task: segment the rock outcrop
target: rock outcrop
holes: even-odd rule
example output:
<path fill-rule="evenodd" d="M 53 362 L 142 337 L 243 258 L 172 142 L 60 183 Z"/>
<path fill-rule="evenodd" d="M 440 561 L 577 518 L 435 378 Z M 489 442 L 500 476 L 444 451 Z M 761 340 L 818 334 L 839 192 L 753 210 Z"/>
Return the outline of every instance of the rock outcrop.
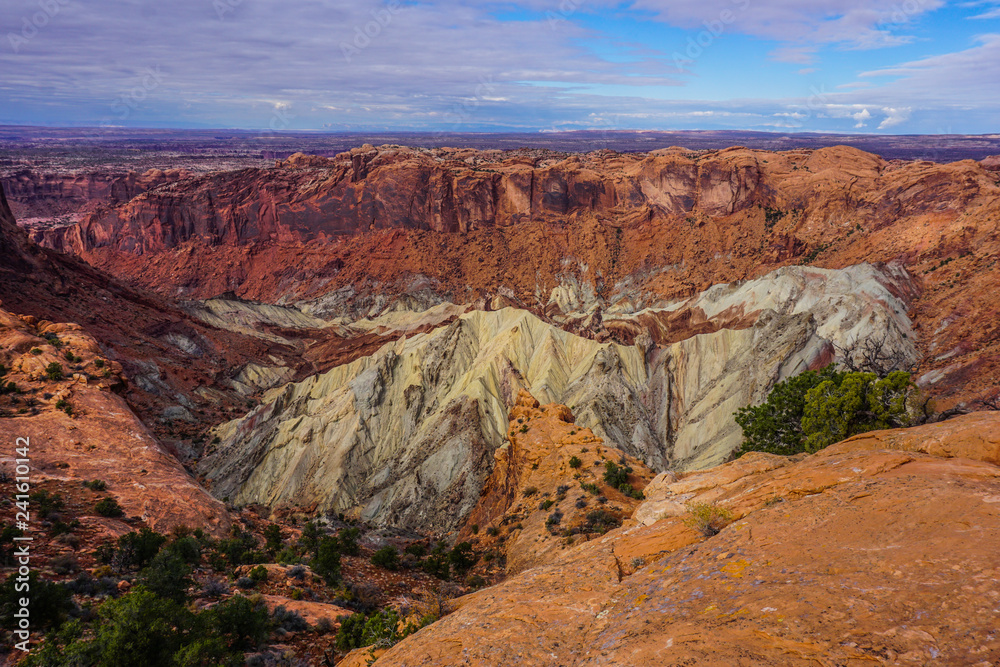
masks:
<path fill-rule="evenodd" d="M 697 663 L 728 665 L 943 664 L 991 665 L 1000 658 L 1000 639 L 990 625 L 1000 594 L 994 546 L 1000 538 L 1000 468 L 991 462 L 1000 444 L 1000 414 L 966 416 L 944 424 L 863 436 L 807 457 L 786 458 L 754 453 L 726 465 L 646 487 L 650 497 L 639 509 L 641 521 L 574 548 L 503 583 L 457 600 L 457 611 L 388 650 L 374 665 L 642 665 Z M 705 502 L 729 509 L 735 521 L 711 538 L 693 530 L 670 505 Z M 961 453 L 965 458 L 945 458 L 920 452 L 924 449 Z"/>
<path fill-rule="evenodd" d="M 0 309 L 0 365 L 5 388 L 12 384 L 16 391 L 0 391 L 0 422 L 10 447 L 0 457 L 8 474 L 14 472 L 15 439 L 27 444 L 34 485 L 48 478 L 81 483 L 101 479 L 128 516 L 139 516 L 145 524 L 164 533 L 179 525 L 198 526 L 221 537 L 229 533 L 230 519 L 224 505 L 209 495 L 159 443 L 119 396 L 111 390 L 122 386 L 122 365 L 104 357 L 97 341 L 74 324 L 58 324 L 15 315 Z"/>
<path fill-rule="evenodd" d="M 641 462 L 606 444 L 590 430 L 575 425 L 572 413 L 566 405 L 553 404 L 543 405 L 522 389 L 510 414 L 508 441 L 496 450 L 493 471 L 486 481 L 479 501 L 469 516 L 459 538 L 476 539 L 478 549 L 488 549 L 503 556 L 507 573 L 514 573 L 545 563 L 577 541 L 591 539 L 621 524 L 638 506 L 642 491 L 654 473 Z M 625 488 L 610 485 L 604 477 L 610 464 L 627 473 Z"/>
<path fill-rule="evenodd" d="M 507 413 L 522 388 L 544 402 L 569 405 L 579 426 L 656 470 L 705 468 L 725 460 L 741 442 L 741 432 L 731 416 L 736 409 L 763 399 L 774 381 L 832 362 L 836 349 L 876 334 L 906 359 L 916 356 L 904 301 L 892 295 L 908 291 L 908 276 L 900 270 L 862 266 L 843 271 L 791 268 L 743 285 L 717 287 L 687 303 L 645 310 L 637 316 L 658 323 L 684 307 L 708 322 L 720 321 L 719 329 L 659 348 L 598 342 L 568 333 L 523 310 L 471 311 L 443 326 L 384 345 L 377 352 L 303 381 L 271 390 L 252 413 L 218 428 L 219 446 L 199 464 L 217 496 L 275 506 L 300 504 L 353 513 L 376 523 L 456 528 L 474 506 L 493 465 L 494 453 L 508 438 Z M 722 328 L 735 313 L 745 328 Z"/>

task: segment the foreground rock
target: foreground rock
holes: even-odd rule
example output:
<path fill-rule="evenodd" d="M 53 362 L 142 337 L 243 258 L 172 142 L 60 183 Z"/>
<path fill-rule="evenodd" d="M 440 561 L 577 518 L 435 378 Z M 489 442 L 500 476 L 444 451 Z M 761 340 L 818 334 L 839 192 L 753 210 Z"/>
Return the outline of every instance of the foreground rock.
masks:
<path fill-rule="evenodd" d="M 640 507 L 641 522 L 575 548 L 552 564 L 533 568 L 506 582 L 463 598 L 459 610 L 390 649 L 375 665 L 657 665 L 690 662 L 726 665 L 902 664 L 965 664 L 986 667 L 1000 659 L 1000 640 L 992 625 L 1000 599 L 1000 572 L 994 548 L 1000 538 L 1000 467 L 990 462 L 1000 445 L 1000 414 L 966 416 L 947 424 L 858 437 L 809 457 L 788 458 L 757 454 L 647 490 L 649 507 L 711 501 L 732 511 L 734 522 L 708 539 L 667 509 L 663 519 Z M 966 458 L 947 458 L 921 453 L 920 449 L 961 452 Z"/>

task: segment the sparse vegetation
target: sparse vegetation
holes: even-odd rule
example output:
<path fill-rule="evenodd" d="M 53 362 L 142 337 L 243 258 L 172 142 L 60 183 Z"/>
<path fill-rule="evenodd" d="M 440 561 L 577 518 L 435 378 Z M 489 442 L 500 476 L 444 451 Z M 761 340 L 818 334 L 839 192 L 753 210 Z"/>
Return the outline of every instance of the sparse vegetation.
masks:
<path fill-rule="evenodd" d="M 688 506 L 688 515 L 684 521 L 685 525 L 697 530 L 707 537 L 713 536 L 719 533 L 723 528 L 731 523 L 733 519 L 731 512 L 726 509 L 710 503 L 696 503 Z"/>
<path fill-rule="evenodd" d="M 118 518 L 124 516 L 124 511 L 115 499 L 110 497 L 105 497 L 96 503 L 94 510 L 98 515 L 109 518 Z"/>
<path fill-rule="evenodd" d="M 62 365 L 57 362 L 51 362 L 46 367 L 45 372 L 48 379 L 54 381 L 58 381 L 64 379 L 64 373 Z"/>
<path fill-rule="evenodd" d="M 387 570 L 397 570 L 399 566 L 399 554 L 396 548 L 390 545 L 387 545 L 377 550 L 373 555 L 371 559 L 372 564 Z"/>
<path fill-rule="evenodd" d="M 582 465 L 582 460 L 576 456 L 572 456 L 569 460 L 569 466 L 574 469 L 579 469 Z"/>
<path fill-rule="evenodd" d="M 745 434 L 741 452 L 758 451 L 787 455 L 803 452 L 814 452 L 847 437 L 873 430 L 911 425 L 919 418 L 919 392 L 906 371 L 891 371 L 884 379 L 871 372 L 839 372 L 831 365 L 819 371 L 809 371 L 776 384 L 763 404 L 740 409 L 733 415 Z"/>

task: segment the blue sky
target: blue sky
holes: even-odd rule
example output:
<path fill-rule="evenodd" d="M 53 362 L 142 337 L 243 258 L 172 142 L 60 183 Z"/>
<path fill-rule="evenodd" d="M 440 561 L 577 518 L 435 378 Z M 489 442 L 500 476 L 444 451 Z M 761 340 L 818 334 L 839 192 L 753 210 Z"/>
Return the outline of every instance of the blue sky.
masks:
<path fill-rule="evenodd" d="M 0 9 L 0 124 L 84 125 L 241 128 L 265 130 L 360 130 L 537 131 L 588 129 L 720 129 L 887 133 L 1000 133 L 1000 0 L 633 0 L 512 0 L 508 2 L 427 1 L 261 0 L 5 0 Z"/>

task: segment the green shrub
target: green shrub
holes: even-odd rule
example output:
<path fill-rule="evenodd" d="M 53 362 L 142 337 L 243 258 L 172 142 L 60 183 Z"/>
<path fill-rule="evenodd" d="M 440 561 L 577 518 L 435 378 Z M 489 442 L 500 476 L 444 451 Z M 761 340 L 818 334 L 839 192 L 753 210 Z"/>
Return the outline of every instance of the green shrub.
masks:
<path fill-rule="evenodd" d="M 62 365 L 57 362 L 52 362 L 46 366 L 45 373 L 49 380 L 56 381 L 62 380 L 64 377 L 63 369 Z"/>
<path fill-rule="evenodd" d="M 350 527 L 339 530 L 338 541 L 340 550 L 343 555 L 356 556 L 360 556 L 360 547 L 358 541 L 360 537 L 361 533 L 360 529 L 356 527 Z"/>
<path fill-rule="evenodd" d="M 192 536 L 186 536 L 174 540 L 167 545 L 166 549 L 186 563 L 191 565 L 195 565 L 199 563 L 201 559 L 202 544 L 198 539 Z"/>
<path fill-rule="evenodd" d="M 187 595 L 186 591 L 193 583 L 190 577 L 191 570 L 183 560 L 173 553 L 163 550 L 154 557 L 148 566 L 140 572 L 139 582 L 158 596 L 181 603 L 185 602 Z"/>
<path fill-rule="evenodd" d="M 576 469 L 582 467 L 582 460 L 576 456 L 572 456 L 569 460 L 569 467 Z"/>
<path fill-rule="evenodd" d="M 109 518 L 118 518 L 124 516 L 124 511 L 115 499 L 111 497 L 106 497 L 97 502 L 95 506 L 95 511 L 98 515 Z"/>
<path fill-rule="evenodd" d="M 580 486 L 584 490 L 594 495 L 598 495 L 600 491 L 598 486 L 593 483 L 581 482 Z"/>
<path fill-rule="evenodd" d="M 787 455 L 803 452 L 814 452 L 853 435 L 870 431 L 911 425 L 918 417 L 919 392 L 907 372 L 895 371 L 880 379 L 875 373 L 839 372 L 831 365 L 819 371 L 808 371 L 776 384 L 763 404 L 739 409 L 734 416 L 744 433 L 744 442 L 739 453 L 758 451 Z"/>
<path fill-rule="evenodd" d="M 106 490 L 107 486 L 106 482 L 99 480 L 91 480 L 83 483 L 84 486 L 89 489 L 96 492 L 102 492 Z"/>
<path fill-rule="evenodd" d="M 276 524 L 271 523 L 264 529 L 263 533 L 265 540 L 265 549 L 272 555 L 278 552 L 282 547 L 283 542 L 280 527 Z"/>
<path fill-rule="evenodd" d="M 43 519 L 48 518 L 52 513 L 61 511 L 65 507 L 65 503 L 61 495 L 57 493 L 50 493 L 48 490 L 42 489 L 29 495 L 29 503 L 34 506 Z"/>
<path fill-rule="evenodd" d="M 422 569 L 428 574 L 445 581 L 449 579 L 450 575 L 450 561 L 446 555 L 437 553 L 433 553 L 425 558 L 421 565 Z"/>
<path fill-rule="evenodd" d="M 380 648 L 388 648 L 433 621 L 433 617 L 424 617 L 419 624 L 409 622 L 401 628 L 402 620 L 394 609 L 386 609 L 368 615 L 357 614 L 339 619 L 341 625 L 336 638 L 336 645 L 339 650 L 346 651 L 369 646 Z"/>
<path fill-rule="evenodd" d="M 250 598 L 238 595 L 213 607 L 208 613 L 209 626 L 222 637 L 230 650 L 241 652 L 256 649 L 267 638 L 271 628 L 271 620 L 266 606 L 258 596 Z"/>
<path fill-rule="evenodd" d="M 312 562 L 312 568 L 314 572 L 322 577 L 330 585 L 337 583 L 340 579 L 341 565 L 341 556 L 337 539 L 326 535 L 319 543 L 316 556 Z"/>
<path fill-rule="evenodd" d="M 226 558 L 232 567 L 259 562 L 260 555 L 256 550 L 258 545 L 255 537 L 252 533 L 238 529 L 234 525 L 234 533 L 232 537 L 219 541 L 215 549 Z"/>
<path fill-rule="evenodd" d="M 319 540 L 324 535 L 315 522 L 309 521 L 304 526 L 298 543 L 307 550 L 315 555 L 319 544 Z"/>
<path fill-rule="evenodd" d="M 157 554 L 167 539 L 165 536 L 152 530 L 147 527 L 143 527 L 137 532 L 128 533 L 119 537 L 116 548 L 111 548 L 111 554 L 118 562 L 122 569 L 127 569 L 131 567 L 145 567 Z"/>
<path fill-rule="evenodd" d="M 522 493 L 524 497 L 529 497 L 536 494 L 538 491 L 537 487 L 533 486 L 528 486 L 530 487 L 525 488 Z"/>
<path fill-rule="evenodd" d="M 184 647 L 183 636 L 192 630 L 194 615 L 175 601 L 159 597 L 151 591 L 140 586 L 123 597 L 105 602 L 99 609 L 100 621 L 96 628 L 95 647 L 100 657 L 97 664 L 125 667 L 172 667 L 172 655 Z"/>
<path fill-rule="evenodd" d="M 95 359 L 93 363 L 94 363 L 95 367 L 99 369 L 104 368 L 105 364 L 104 360 L 100 359 Z"/>
<path fill-rule="evenodd" d="M 471 568 L 475 563 L 477 559 L 470 542 L 462 542 L 454 546 L 449 555 L 449 561 L 456 571 L 464 572 Z"/>
<path fill-rule="evenodd" d="M 249 577 L 257 583 L 262 583 L 268 581 L 268 570 L 262 565 L 258 565 L 252 569 L 249 573 Z"/>
<path fill-rule="evenodd" d="M 814 452 L 854 435 L 875 430 L 909 426 L 915 419 L 917 411 L 918 391 L 909 374 L 902 371 L 895 371 L 880 380 L 875 373 L 846 373 L 839 384 L 829 380 L 808 391 L 801 425 L 805 436 L 804 449 L 809 452 Z"/>
<path fill-rule="evenodd" d="M 399 565 L 399 555 L 397 549 L 391 545 L 387 545 L 376 551 L 371 558 L 371 562 L 377 566 L 389 570 L 397 570 Z"/>
<path fill-rule="evenodd" d="M 594 532 L 602 534 L 621 525 L 621 519 L 601 508 L 589 511 L 586 515 L 586 520 L 583 528 L 584 532 Z"/>
<path fill-rule="evenodd" d="M 414 543 L 405 547 L 404 552 L 412 555 L 419 559 L 423 558 L 428 552 L 427 548 L 424 544 L 420 543 Z"/>

